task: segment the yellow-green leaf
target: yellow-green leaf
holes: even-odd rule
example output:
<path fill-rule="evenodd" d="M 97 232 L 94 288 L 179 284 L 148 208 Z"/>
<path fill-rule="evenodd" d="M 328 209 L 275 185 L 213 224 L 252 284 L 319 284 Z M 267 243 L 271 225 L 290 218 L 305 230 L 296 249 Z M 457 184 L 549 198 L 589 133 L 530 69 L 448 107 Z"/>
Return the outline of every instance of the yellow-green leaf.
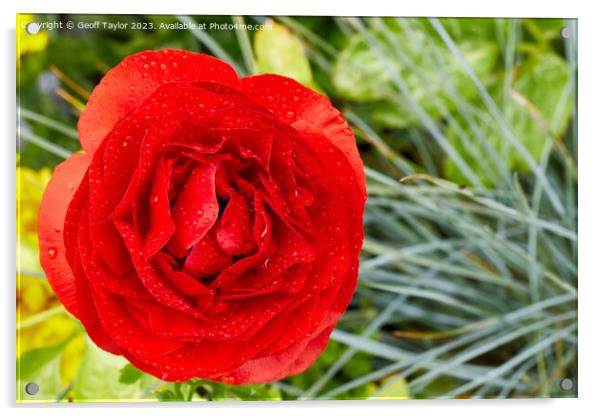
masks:
<path fill-rule="evenodd" d="M 267 25 L 267 27 L 257 32 L 254 39 L 254 49 L 256 57 L 257 69 L 258 73 L 270 73 L 282 75 L 296 80 L 305 86 L 316 89 L 313 81 L 311 68 L 302 43 L 299 37 L 288 28 L 272 21 L 270 21 L 271 26 Z"/>

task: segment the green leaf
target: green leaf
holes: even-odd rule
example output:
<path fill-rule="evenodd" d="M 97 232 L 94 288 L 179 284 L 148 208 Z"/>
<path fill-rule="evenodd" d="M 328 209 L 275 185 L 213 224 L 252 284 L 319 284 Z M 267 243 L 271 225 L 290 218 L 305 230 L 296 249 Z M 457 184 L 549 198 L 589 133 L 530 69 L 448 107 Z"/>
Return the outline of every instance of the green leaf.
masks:
<path fill-rule="evenodd" d="M 447 113 L 452 112 L 458 107 L 457 99 L 453 99 L 449 89 L 453 86 L 457 95 L 464 100 L 469 100 L 477 96 L 477 91 L 461 65 L 447 48 L 442 47 L 437 39 L 430 40 L 418 20 L 410 20 L 411 32 L 404 31 L 395 21 L 385 19 L 383 24 L 370 30 L 369 35 L 377 41 L 380 51 L 372 48 L 361 33 L 354 35 L 338 57 L 332 73 L 332 79 L 336 90 L 344 98 L 358 102 L 375 102 L 372 113 L 375 121 L 387 127 L 400 128 L 418 124 L 419 118 L 401 98 L 394 81 L 394 75 L 399 77 L 406 85 L 410 93 L 429 116 L 438 120 Z M 491 71 L 496 61 L 499 50 L 495 44 L 487 41 L 461 40 L 458 45 L 465 58 L 478 76 L 485 78 Z M 435 51 L 440 57 L 442 64 L 435 60 Z M 394 101 L 389 98 L 392 96 L 400 97 Z"/>
<path fill-rule="evenodd" d="M 88 338 L 86 338 L 87 349 L 84 354 L 80 368 L 76 377 L 73 383 L 73 391 L 77 400 L 135 399 L 141 397 L 144 392 L 139 383 L 124 383 L 120 380 L 123 375 L 121 370 L 128 364 L 127 360 L 122 357 L 111 354 L 100 349 Z"/>
<path fill-rule="evenodd" d="M 161 401 L 189 401 L 193 400 L 212 401 L 238 401 L 242 400 L 246 401 L 259 400 L 281 400 L 282 396 L 280 390 L 277 386 L 269 384 L 260 384 L 240 386 L 227 385 L 222 383 L 198 379 L 180 383 L 165 383 L 154 395 Z"/>
<path fill-rule="evenodd" d="M 507 105 L 503 110 L 509 126 L 537 161 L 541 159 L 546 142 L 554 137 L 561 137 L 568 125 L 573 110 L 574 98 L 569 86 L 570 74 L 568 66 L 564 60 L 554 53 L 541 53 L 530 57 L 515 70 L 519 74 L 511 87 L 510 96 Z M 467 142 L 463 143 L 458 133 L 450 125 L 446 130 L 446 134 L 451 143 L 459 152 L 486 185 L 493 185 L 497 182 L 492 170 L 477 162 L 488 159 L 486 145 L 468 125 L 463 119 L 458 119 L 460 126 L 468 138 Z M 483 114 L 476 122 L 483 136 L 507 165 L 510 170 L 528 172 L 530 169 L 526 161 L 504 140 L 500 127 L 489 114 Z M 458 183 L 466 183 L 467 180 L 451 160 L 446 160 L 444 165 L 446 178 Z M 503 92 L 499 91 L 496 95 L 501 98 Z"/>
<path fill-rule="evenodd" d="M 59 343 L 48 347 L 44 347 L 33 349 L 24 353 L 18 358 L 17 363 L 19 378 L 25 380 L 30 379 L 41 369 L 46 365 L 58 357 L 67 344 L 72 338 L 71 336 Z"/>
<path fill-rule="evenodd" d="M 258 73 L 270 73 L 282 75 L 296 80 L 302 84 L 310 88 L 317 89 L 313 80 L 311 68 L 305 53 L 303 45 L 299 38 L 285 26 L 271 21 L 271 29 L 264 29 L 257 32 L 254 38 L 254 48 Z"/>
<path fill-rule="evenodd" d="M 545 46 L 546 43 L 560 38 L 561 29 L 567 25 L 564 19 L 558 19 L 542 18 L 540 19 L 524 19 L 524 25 L 528 34 L 530 34 L 534 41 L 538 42 L 541 46 Z"/>
<path fill-rule="evenodd" d="M 381 61 L 379 55 L 369 47 L 360 34 L 351 37 L 347 45 L 340 53 L 334 66 L 332 75 L 333 83 L 338 93 L 344 98 L 359 102 L 375 101 L 385 98 L 391 83 L 391 76 Z M 402 69 L 396 60 L 390 59 L 395 71 L 399 71 Z"/>
<path fill-rule="evenodd" d="M 519 68 L 520 74 L 513 87 L 517 93 L 513 101 L 510 116 L 511 127 L 515 128 L 519 136 L 536 160 L 540 159 L 546 142 L 550 133 L 557 137 L 563 134 L 567 127 L 573 110 L 573 94 L 569 89 L 570 71 L 566 62 L 555 53 L 546 53 L 531 57 L 523 66 Z M 516 157 L 519 169 L 526 171 L 529 167 L 523 160 Z M 522 96 L 528 101 L 523 103 Z"/>
<path fill-rule="evenodd" d="M 63 389 L 60 379 L 60 356 L 63 350 L 72 337 L 68 337 L 67 339 L 55 345 L 33 349 L 22 354 L 17 361 L 17 374 L 18 378 L 17 395 L 17 400 L 54 400 Z M 29 383 L 35 383 L 40 387 L 38 392 L 35 396 L 30 396 L 25 393 L 25 386 Z"/>
<path fill-rule="evenodd" d="M 480 41 L 484 40 L 497 42 L 496 23 L 497 19 L 485 18 L 439 18 L 439 20 L 448 33 L 455 39 L 468 39 L 476 41 Z M 438 35 L 431 25 L 426 25 L 427 30 L 435 39 Z"/>
<path fill-rule="evenodd" d="M 138 381 L 142 377 L 144 373 L 140 370 L 135 367 L 131 364 L 127 363 L 120 371 L 119 382 L 123 384 L 133 384 Z"/>

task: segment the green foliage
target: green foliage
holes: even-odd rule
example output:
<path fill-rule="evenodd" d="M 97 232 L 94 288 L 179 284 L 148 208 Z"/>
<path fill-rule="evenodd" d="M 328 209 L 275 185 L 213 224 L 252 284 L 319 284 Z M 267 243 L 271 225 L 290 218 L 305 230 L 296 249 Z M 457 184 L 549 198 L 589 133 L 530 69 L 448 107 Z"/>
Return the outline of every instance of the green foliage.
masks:
<path fill-rule="evenodd" d="M 466 101 L 477 95 L 477 91 L 462 67 L 449 51 L 442 49 L 436 59 L 424 53 L 434 44 L 440 49 L 440 42 L 435 42 L 421 29 L 422 24 L 419 20 L 404 21 L 400 24 L 398 19 L 389 19 L 379 24 L 374 24 L 367 36 L 358 34 L 351 37 L 348 44 L 339 55 L 333 73 L 333 81 L 339 95 L 349 100 L 374 103 L 372 114 L 376 122 L 385 126 L 400 128 L 418 124 L 419 120 L 404 100 L 394 94 L 396 76 L 402 79 L 411 95 L 430 117 L 437 119 L 446 116 L 457 109 L 457 102 L 450 97 L 449 85 L 453 85 L 459 95 Z M 498 49 L 492 42 L 480 40 L 463 40 L 458 46 L 477 75 L 486 79 L 491 72 L 498 56 Z M 366 38 L 374 40 L 371 44 Z"/>
<path fill-rule="evenodd" d="M 140 373 L 136 378 L 133 370 L 128 369 L 124 370 L 124 366 L 128 365 L 125 358 L 111 354 L 99 349 L 89 338 L 85 338 L 87 347 L 85 352 L 77 375 L 73 383 L 72 390 L 78 400 L 98 400 L 133 399 L 142 398 L 144 391 L 144 386 L 152 377 Z"/>
<path fill-rule="evenodd" d="M 308 60 L 305 54 L 303 45 L 298 37 L 285 26 L 271 22 L 271 29 L 266 29 L 256 32 L 254 39 L 254 49 L 256 57 L 257 67 L 258 73 L 273 73 L 293 78 L 305 86 L 316 89 L 316 87 L 313 81 L 311 68 Z"/>
<path fill-rule="evenodd" d="M 541 160 L 546 143 L 551 140 L 556 140 L 563 134 L 567 127 L 574 108 L 574 100 L 569 88 L 570 73 L 567 63 L 556 54 L 543 52 L 530 57 L 516 69 L 516 78 L 507 92 L 500 89 L 497 95 L 499 104 L 505 114 L 509 127 L 523 143 L 535 160 Z M 510 146 L 501 133 L 495 120 L 488 114 L 478 114 L 477 128 L 471 130 L 464 118 L 459 118 L 462 130 L 469 138 L 462 141 L 457 130 L 450 126 L 446 129 L 446 134 L 453 146 L 465 157 L 478 173 L 480 178 L 489 185 L 495 185 L 495 177 L 491 178 L 491 170 L 489 166 L 478 163 L 476 159 L 488 160 L 487 150 L 477 136 L 479 132 L 502 158 L 509 169 L 528 173 L 530 165 Z M 448 159 L 445 165 L 446 177 L 458 183 L 466 183 L 467 179 L 458 169 L 452 161 Z"/>
<path fill-rule="evenodd" d="M 144 374 L 143 372 L 132 365 L 128 363 L 120 370 L 119 381 L 120 383 L 128 385 L 129 384 L 133 384 L 140 380 Z"/>
<path fill-rule="evenodd" d="M 17 400 L 56 400 L 63 388 L 60 378 L 60 356 L 64 348 L 72 338 L 70 337 L 64 341 L 52 346 L 36 348 L 26 352 L 19 357 L 17 361 Z M 39 386 L 39 390 L 35 397 L 29 397 L 25 392 L 25 386 L 29 383 L 35 383 Z"/>
<path fill-rule="evenodd" d="M 155 394 L 160 401 L 229 401 L 233 400 L 237 401 L 270 400 L 278 400 L 282 399 L 280 391 L 276 386 L 267 384 L 261 385 L 233 386 L 226 385 L 222 383 L 210 382 L 203 380 L 194 380 L 184 383 L 169 383 L 161 387 Z"/>

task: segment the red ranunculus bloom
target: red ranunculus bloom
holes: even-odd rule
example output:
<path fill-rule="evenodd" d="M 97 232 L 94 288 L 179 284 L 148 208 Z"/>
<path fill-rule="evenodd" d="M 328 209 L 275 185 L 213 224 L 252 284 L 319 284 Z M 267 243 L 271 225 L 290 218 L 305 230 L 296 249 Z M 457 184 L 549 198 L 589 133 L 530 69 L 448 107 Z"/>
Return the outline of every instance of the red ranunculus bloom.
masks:
<path fill-rule="evenodd" d="M 326 98 L 283 76 L 265 75 L 239 78 L 229 65 L 210 56 L 178 50 L 145 51 L 129 57 L 107 73 L 93 92 L 77 126 L 84 153 L 77 153 L 57 167 L 43 197 L 39 217 L 41 263 L 56 294 L 68 310 L 81 321 L 92 340 L 104 350 L 126 357 L 133 365 L 164 380 L 181 381 L 196 377 L 236 384 L 256 383 L 276 380 L 305 370 L 325 348 L 331 331 L 349 303 L 357 282 L 359 252 L 363 238 L 362 216 L 366 198 L 365 177 L 353 134 L 343 117 Z"/>

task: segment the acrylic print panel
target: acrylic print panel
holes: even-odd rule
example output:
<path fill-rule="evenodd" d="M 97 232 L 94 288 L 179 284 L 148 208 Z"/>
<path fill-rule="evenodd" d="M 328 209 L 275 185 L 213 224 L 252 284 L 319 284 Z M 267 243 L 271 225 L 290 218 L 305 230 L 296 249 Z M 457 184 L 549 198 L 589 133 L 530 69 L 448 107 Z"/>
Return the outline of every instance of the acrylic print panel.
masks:
<path fill-rule="evenodd" d="M 18 243 L 17 298 L 17 402 L 39 402 L 491 398 L 577 397 L 577 238 L 576 21 L 559 19 L 510 19 L 105 15 L 22 15 L 17 16 L 17 105 L 18 109 L 17 186 Z"/>

